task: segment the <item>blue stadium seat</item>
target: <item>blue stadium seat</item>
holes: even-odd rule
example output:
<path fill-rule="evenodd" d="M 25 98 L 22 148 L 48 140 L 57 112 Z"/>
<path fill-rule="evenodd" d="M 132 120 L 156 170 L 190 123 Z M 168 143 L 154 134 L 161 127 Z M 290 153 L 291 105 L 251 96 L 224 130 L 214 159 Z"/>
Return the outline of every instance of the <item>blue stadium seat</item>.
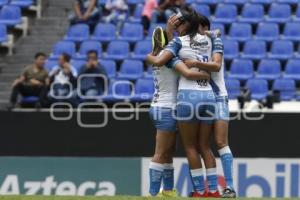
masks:
<path fill-rule="evenodd" d="M 300 5 L 298 5 L 295 15 L 294 21 L 300 22 Z"/>
<path fill-rule="evenodd" d="M 143 77 L 143 62 L 138 60 L 124 60 L 122 64 L 121 65 L 120 70 L 118 75 L 118 79 L 136 80 Z"/>
<path fill-rule="evenodd" d="M 151 79 L 153 82 L 153 67 L 152 66 L 148 66 L 147 69 L 146 73 L 144 74 L 144 78 Z"/>
<path fill-rule="evenodd" d="M 288 22 L 290 23 L 286 23 L 285 26 L 282 38 L 283 39 L 295 41 L 299 41 L 300 39 L 300 22 Z"/>
<path fill-rule="evenodd" d="M 271 22 L 280 23 L 284 23 L 290 21 L 292 15 L 291 10 L 291 9 L 290 5 L 286 4 L 272 4 L 269 10 L 269 14 L 267 18 L 266 17 L 266 21 Z"/>
<path fill-rule="evenodd" d="M 81 42 L 89 39 L 90 32 L 89 31 L 89 26 L 85 24 L 78 24 L 70 27 L 67 34 L 64 38 L 64 40 L 77 42 Z"/>
<path fill-rule="evenodd" d="M 35 96 L 22 96 L 21 102 L 19 103 L 24 104 L 34 104 L 38 102 L 39 101 L 39 97 Z"/>
<path fill-rule="evenodd" d="M 214 22 L 221 23 L 225 23 L 227 24 L 235 22 L 238 15 L 237 12 L 237 7 L 235 5 L 227 4 L 219 4 L 216 9 L 215 14 L 215 18 L 213 20 Z"/>
<path fill-rule="evenodd" d="M 130 17 L 130 22 L 135 23 L 140 23 L 141 21 L 142 14 L 144 5 L 142 4 L 138 4 L 135 8 L 134 12 L 132 17 Z"/>
<path fill-rule="evenodd" d="M 98 6 L 104 6 L 106 4 L 106 0 L 98 0 L 97 3 Z"/>
<path fill-rule="evenodd" d="M 259 41 L 253 40 L 245 43 L 244 48 L 244 52 L 243 50 L 242 56 L 243 58 L 256 59 L 261 59 L 266 57 L 266 43 L 263 41 Z"/>
<path fill-rule="evenodd" d="M 278 3 L 284 3 L 291 4 L 295 4 L 299 3 L 299 0 L 277 0 Z"/>
<path fill-rule="evenodd" d="M 143 102 L 147 102 L 152 100 L 153 95 L 154 91 L 154 84 L 153 80 L 149 79 L 144 79 L 142 78 L 137 80 L 135 86 L 135 93 L 133 97 L 132 96 L 131 101 Z"/>
<path fill-rule="evenodd" d="M 241 5 L 245 4 L 249 1 L 247 0 L 224 0 L 224 3 L 234 4 Z"/>
<path fill-rule="evenodd" d="M 272 44 L 271 51 L 269 55 L 269 58 L 280 59 L 284 60 L 293 57 L 294 53 L 293 44 L 291 41 L 283 40 L 277 40 L 279 41 L 274 41 Z"/>
<path fill-rule="evenodd" d="M 71 61 L 72 66 L 76 69 L 78 73 L 79 73 L 82 68 L 86 63 L 86 61 L 85 60 L 81 60 L 75 59 Z"/>
<path fill-rule="evenodd" d="M 144 2 L 144 0 L 127 0 L 126 2 L 130 5 L 134 5 L 143 4 Z"/>
<path fill-rule="evenodd" d="M 226 79 L 225 82 L 228 94 L 229 99 L 237 99 L 237 97 L 241 95 L 241 92 L 240 81 L 236 79 Z"/>
<path fill-rule="evenodd" d="M 280 93 L 280 99 L 283 101 L 288 101 L 295 98 L 296 92 L 296 85 L 294 80 L 290 79 L 278 79 L 274 81 L 273 86 L 273 90 L 278 90 Z"/>
<path fill-rule="evenodd" d="M 257 100 L 259 101 L 263 100 L 267 97 L 268 93 L 268 82 L 266 80 L 260 79 L 249 79 L 246 84 L 246 88 L 250 90 L 251 94 L 251 99 Z"/>
<path fill-rule="evenodd" d="M 233 40 L 242 41 L 246 41 L 251 39 L 252 35 L 252 28 L 250 24 L 244 23 L 233 23 L 230 28 L 228 39 Z"/>
<path fill-rule="evenodd" d="M 121 34 L 119 38 L 119 40 L 122 40 L 130 42 L 135 42 L 139 41 L 143 39 L 143 28 L 141 24 L 135 24 L 125 23 L 122 29 Z"/>
<path fill-rule="evenodd" d="M 165 26 L 167 25 L 163 23 L 160 23 L 156 24 L 151 24 L 149 30 L 148 29 L 148 34 L 146 38 L 147 40 L 151 40 L 152 36 L 152 34 L 154 30 L 157 26 L 159 26 L 163 28 L 167 27 Z"/>
<path fill-rule="evenodd" d="M 0 43 L 5 42 L 8 40 L 7 29 L 7 27 L 5 25 L 1 24 L 0 25 Z"/>
<path fill-rule="evenodd" d="M 107 55 L 104 57 L 107 59 L 119 60 L 123 60 L 129 57 L 129 53 L 130 51 L 129 47 L 129 43 L 124 41 L 113 41 L 109 43 L 107 50 Z"/>
<path fill-rule="evenodd" d="M 224 45 L 224 58 L 227 59 L 234 59 L 239 57 L 239 43 L 236 41 L 225 40 L 223 43 Z"/>
<path fill-rule="evenodd" d="M 266 4 L 270 4 L 275 0 L 250 0 L 252 4 L 253 3 Z"/>
<path fill-rule="evenodd" d="M 230 73 L 228 74 L 228 78 L 232 79 L 245 80 L 252 78 L 254 74 L 253 64 L 252 60 L 244 59 L 234 59 L 232 63 L 230 69 Z"/>
<path fill-rule="evenodd" d="M 221 30 L 222 37 L 225 37 L 225 29 L 224 24 L 218 23 L 212 23 L 211 26 L 211 30 L 213 30 L 217 29 Z"/>
<path fill-rule="evenodd" d="M 135 44 L 134 51 L 132 54 L 131 58 L 136 59 L 145 60 L 146 57 L 148 53 L 150 53 L 152 50 L 152 45 L 151 41 L 146 40 L 144 41 L 140 41 Z"/>
<path fill-rule="evenodd" d="M 50 59 L 58 59 L 59 57 L 62 53 L 66 53 L 73 57 L 75 56 L 76 50 L 75 43 L 70 41 L 60 41 L 56 43 L 53 48 L 52 54 L 50 55 Z"/>
<path fill-rule="evenodd" d="M 299 81 L 300 79 L 300 59 L 289 59 L 287 63 L 285 68 L 285 72 L 283 76 L 284 78 L 293 79 Z"/>
<path fill-rule="evenodd" d="M 225 0 L 195 0 L 198 2 L 196 3 L 205 4 L 209 4 L 214 5 L 220 3 L 221 3 Z"/>
<path fill-rule="evenodd" d="M 34 1 L 32 0 L 11 0 L 10 5 L 19 6 L 17 7 L 25 8 L 29 7 L 33 5 L 34 5 Z"/>
<path fill-rule="evenodd" d="M 94 33 L 91 37 L 92 40 L 96 40 L 102 42 L 108 42 L 112 41 L 116 39 L 116 29 L 115 25 L 111 24 L 109 24 L 99 23 L 96 27 Z"/>
<path fill-rule="evenodd" d="M 116 62 L 112 60 L 100 60 L 100 64 L 104 67 L 107 74 L 107 77 L 110 79 L 116 78 L 117 75 Z"/>
<path fill-rule="evenodd" d="M 261 60 L 258 67 L 256 78 L 258 78 L 268 80 L 272 80 L 280 78 L 281 74 L 281 65 L 279 61 L 278 60 L 268 59 L 264 59 L 266 60 Z"/>
<path fill-rule="evenodd" d="M 197 1 L 195 0 L 186 0 L 185 3 L 189 5 L 195 3 Z"/>
<path fill-rule="evenodd" d="M 130 81 L 126 80 L 117 80 L 113 81 L 114 80 L 110 81 L 109 88 L 107 96 L 106 96 L 102 99 L 107 102 L 116 102 L 120 101 L 129 100 L 133 95 L 132 88 L 132 84 Z"/>
<path fill-rule="evenodd" d="M 238 20 L 241 22 L 253 23 L 257 23 L 264 20 L 264 7 L 262 5 L 258 4 L 246 4 L 243 8 L 240 19 Z"/>
<path fill-rule="evenodd" d="M 45 67 L 49 73 L 51 71 L 52 69 L 52 68 L 58 65 L 58 61 L 56 60 L 50 60 L 48 59 L 45 63 Z"/>
<path fill-rule="evenodd" d="M 22 23 L 22 18 L 21 11 L 20 7 L 15 6 L 5 5 L 5 7 L 4 5 L 0 11 L 0 24 L 4 24 L 8 26 L 14 26 L 18 24 Z"/>
<path fill-rule="evenodd" d="M 82 42 L 80 46 L 79 52 L 76 57 L 78 59 L 84 59 L 84 61 L 87 57 L 87 53 L 92 50 L 97 51 L 99 59 L 101 57 L 102 53 L 102 46 L 100 42 L 88 40 L 83 42 Z"/>
<path fill-rule="evenodd" d="M 258 26 L 256 33 L 256 39 L 259 40 L 271 41 L 279 39 L 280 33 L 278 24 L 274 23 L 260 23 Z"/>
<path fill-rule="evenodd" d="M 191 6 L 199 13 L 208 17 L 211 16 L 210 7 L 208 5 L 202 4 L 192 4 Z"/>
<path fill-rule="evenodd" d="M 1 7 L 9 3 L 9 0 L 0 0 L 0 7 Z"/>

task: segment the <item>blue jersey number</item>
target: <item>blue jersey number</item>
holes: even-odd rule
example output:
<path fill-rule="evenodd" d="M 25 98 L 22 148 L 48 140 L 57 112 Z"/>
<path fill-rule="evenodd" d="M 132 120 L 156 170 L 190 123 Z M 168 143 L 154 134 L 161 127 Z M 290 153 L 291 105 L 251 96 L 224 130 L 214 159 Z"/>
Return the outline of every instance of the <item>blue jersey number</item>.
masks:
<path fill-rule="evenodd" d="M 207 80 L 198 80 L 197 82 L 199 86 L 204 87 L 206 87 L 208 84 Z M 202 62 L 208 62 L 208 56 L 202 56 L 200 57 L 197 58 Z M 201 69 L 198 70 L 201 71 Z"/>

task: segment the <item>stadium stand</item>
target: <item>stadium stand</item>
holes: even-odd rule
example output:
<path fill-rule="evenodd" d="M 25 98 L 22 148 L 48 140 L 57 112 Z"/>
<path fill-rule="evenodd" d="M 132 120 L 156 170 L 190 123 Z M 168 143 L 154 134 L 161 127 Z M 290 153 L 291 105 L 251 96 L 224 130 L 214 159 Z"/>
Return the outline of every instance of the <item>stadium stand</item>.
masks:
<path fill-rule="evenodd" d="M 300 6 L 299 1 L 289 0 L 191 0 L 187 2 L 199 12 L 211 17 L 213 29 L 217 28 L 221 30 L 225 48 L 225 62 L 227 67 L 225 75 L 230 99 L 236 99 L 244 89 L 248 89 L 252 92 L 251 99 L 263 100 L 269 92 L 268 84 L 274 83 L 282 78 L 295 80 L 296 92 L 300 78 L 299 61 L 295 58 L 300 58 L 300 47 L 299 43 L 300 37 Z M 99 22 L 94 31 L 90 32 L 86 25 L 76 25 L 68 28 L 65 9 L 71 7 L 72 1 L 49 1 L 49 7 L 45 8 L 44 19 L 36 19 L 28 37 L 24 38 L 15 55 L 6 59 L 11 68 L 5 67 L 4 74 L 0 74 L 0 85 L 8 86 L 15 74 L 21 72 L 21 67 L 17 61 L 24 65 L 29 63 L 28 57 L 34 52 L 41 50 L 51 54 L 46 64 L 48 71 L 57 63 L 57 57 L 64 52 L 68 52 L 73 58 L 72 63 L 77 70 L 85 63 L 86 53 L 90 50 L 97 50 L 100 62 L 105 68 L 110 79 L 121 79 L 132 83 L 141 89 L 121 86 L 128 89 L 120 90 L 120 92 L 133 101 L 142 100 L 127 94 L 144 92 L 142 81 L 152 81 L 152 68 L 148 68 L 144 62 L 146 54 L 151 51 L 151 34 L 154 28 L 158 25 L 165 27 L 165 24 L 151 24 L 148 35 L 144 35 L 143 29 L 140 23 L 143 1 L 128 1 L 131 12 L 120 34 L 116 35 L 116 25 Z M 15 11 L 15 16 L 10 24 L 19 23 L 24 16 L 18 14 L 20 10 L 29 6 L 16 5 L 18 1 L 13 1 L 8 5 L 4 0 L 0 2 L 1 12 L 5 11 L 7 7 Z M 10 40 L 10 26 L 1 24 L 0 29 L 0 41 L 3 45 Z M 10 90 L 0 91 L 0 99 L 5 101 Z M 112 97 L 110 91 L 108 97 L 104 98 L 105 101 L 118 101 Z M 105 1 L 99 0 L 98 5 L 103 6 Z M 284 100 L 295 100 L 295 98 L 280 98 Z M 2 18 L 0 13 L 0 25 Z M 7 77 L 2 80 L 3 75 Z M 275 89 L 274 85 L 271 90 Z"/>

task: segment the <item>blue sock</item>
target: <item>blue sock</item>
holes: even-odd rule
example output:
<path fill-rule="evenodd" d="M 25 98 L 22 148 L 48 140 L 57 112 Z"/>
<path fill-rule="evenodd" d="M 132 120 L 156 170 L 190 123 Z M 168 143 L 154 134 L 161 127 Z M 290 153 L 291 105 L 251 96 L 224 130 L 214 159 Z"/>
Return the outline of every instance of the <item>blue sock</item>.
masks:
<path fill-rule="evenodd" d="M 201 168 L 198 169 L 190 170 L 191 175 L 192 179 L 193 187 L 194 187 L 194 191 L 200 193 L 200 194 L 204 194 L 205 190 L 205 184 L 204 180 L 203 169 Z"/>
<path fill-rule="evenodd" d="M 233 156 L 229 147 L 230 146 L 227 146 L 219 150 L 218 151 L 221 158 L 221 159 L 223 170 L 224 175 L 227 186 L 227 187 L 231 187 L 229 188 L 234 189 L 233 182 Z"/>
<path fill-rule="evenodd" d="M 173 190 L 174 186 L 174 170 L 173 163 L 165 163 L 164 165 L 163 182 L 163 190 L 167 191 L 172 190 Z"/>
<path fill-rule="evenodd" d="M 149 168 L 149 173 L 150 187 L 149 192 L 152 196 L 156 196 L 159 193 L 164 170 L 164 165 L 159 163 L 151 162 Z"/>
<path fill-rule="evenodd" d="M 208 185 L 209 191 L 210 192 L 214 193 L 215 192 L 218 190 L 218 180 L 216 168 L 209 168 L 211 169 L 206 169 L 206 173 Z"/>

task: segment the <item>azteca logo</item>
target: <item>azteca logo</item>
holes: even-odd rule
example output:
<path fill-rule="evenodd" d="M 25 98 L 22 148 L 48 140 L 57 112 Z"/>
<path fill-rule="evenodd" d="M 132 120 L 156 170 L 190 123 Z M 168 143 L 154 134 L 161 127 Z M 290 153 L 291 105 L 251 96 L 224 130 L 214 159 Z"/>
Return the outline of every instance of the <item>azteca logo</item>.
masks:
<path fill-rule="evenodd" d="M 18 194 L 33 195 L 39 194 L 46 195 L 69 195 L 76 196 L 74 195 L 83 196 L 87 194 L 87 193 L 92 194 L 96 196 L 114 196 L 116 193 L 116 189 L 115 185 L 111 182 L 105 181 L 97 183 L 98 182 L 89 181 L 83 182 L 77 185 L 71 181 L 64 181 L 59 183 L 55 181 L 54 176 L 50 176 L 46 177 L 44 181 L 26 181 L 22 184 L 20 183 L 17 175 L 7 175 L 2 183 L 0 187 L 0 194 L 3 195 L 20 195 Z"/>

